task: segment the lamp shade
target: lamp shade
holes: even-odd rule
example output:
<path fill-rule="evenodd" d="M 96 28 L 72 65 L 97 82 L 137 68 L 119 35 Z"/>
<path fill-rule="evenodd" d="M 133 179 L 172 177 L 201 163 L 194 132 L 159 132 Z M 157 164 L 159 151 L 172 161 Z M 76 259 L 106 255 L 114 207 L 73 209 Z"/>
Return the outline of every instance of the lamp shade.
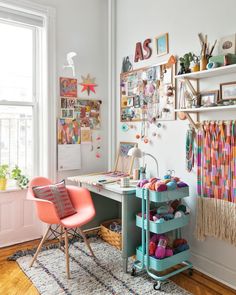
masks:
<path fill-rule="evenodd" d="M 137 148 L 138 147 L 134 147 L 130 149 L 129 148 L 128 155 L 129 156 L 131 156 L 135 158 L 142 158 L 143 155 L 141 149 Z"/>

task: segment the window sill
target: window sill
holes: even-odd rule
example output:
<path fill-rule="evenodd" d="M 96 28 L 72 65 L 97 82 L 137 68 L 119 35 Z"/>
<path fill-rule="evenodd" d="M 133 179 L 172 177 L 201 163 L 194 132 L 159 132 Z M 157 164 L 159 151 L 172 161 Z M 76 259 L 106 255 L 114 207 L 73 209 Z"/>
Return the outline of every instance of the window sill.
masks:
<path fill-rule="evenodd" d="M 0 190 L 0 194 L 10 193 L 15 192 L 22 191 L 26 191 L 26 189 L 22 189 L 18 187 L 10 187 L 5 190 Z"/>

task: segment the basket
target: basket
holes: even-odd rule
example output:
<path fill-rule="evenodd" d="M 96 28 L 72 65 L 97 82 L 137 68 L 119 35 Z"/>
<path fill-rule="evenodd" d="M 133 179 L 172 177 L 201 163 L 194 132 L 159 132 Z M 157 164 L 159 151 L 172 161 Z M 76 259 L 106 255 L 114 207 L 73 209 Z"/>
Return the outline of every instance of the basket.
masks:
<path fill-rule="evenodd" d="M 119 219 L 111 219 L 113 220 L 108 220 L 101 223 L 100 231 L 101 235 L 101 238 L 108 243 L 113 246 L 120 250 L 122 250 L 122 237 L 121 233 L 118 233 L 113 231 L 109 229 L 110 224 L 115 221 L 121 224 L 121 220 Z"/>

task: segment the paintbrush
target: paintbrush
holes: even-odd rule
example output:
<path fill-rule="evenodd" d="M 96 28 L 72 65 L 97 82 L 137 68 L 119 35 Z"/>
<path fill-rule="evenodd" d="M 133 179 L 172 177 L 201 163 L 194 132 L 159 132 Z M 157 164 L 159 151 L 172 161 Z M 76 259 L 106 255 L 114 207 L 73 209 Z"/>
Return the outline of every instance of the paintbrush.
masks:
<path fill-rule="evenodd" d="M 217 41 L 216 39 L 210 51 L 209 56 L 212 56 L 212 54 L 216 45 Z"/>

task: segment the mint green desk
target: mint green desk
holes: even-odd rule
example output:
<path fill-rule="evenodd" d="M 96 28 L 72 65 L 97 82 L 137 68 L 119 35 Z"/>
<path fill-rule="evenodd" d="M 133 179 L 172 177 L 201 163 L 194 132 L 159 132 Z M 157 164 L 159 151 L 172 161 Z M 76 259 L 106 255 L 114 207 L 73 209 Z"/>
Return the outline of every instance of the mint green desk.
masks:
<path fill-rule="evenodd" d="M 86 188 L 93 193 L 98 194 L 121 203 L 121 209 L 122 231 L 122 252 L 121 252 L 123 263 L 123 271 L 127 272 L 128 257 L 132 256 L 136 254 L 136 247 L 140 245 L 141 241 L 141 234 L 140 230 L 136 226 L 136 214 L 141 211 L 141 200 L 135 197 L 136 191 L 136 186 L 134 185 L 128 188 L 122 188 L 116 183 L 105 184 L 102 186 L 89 185 L 81 182 L 81 186 Z M 104 220 L 107 218 L 104 216 Z"/>

